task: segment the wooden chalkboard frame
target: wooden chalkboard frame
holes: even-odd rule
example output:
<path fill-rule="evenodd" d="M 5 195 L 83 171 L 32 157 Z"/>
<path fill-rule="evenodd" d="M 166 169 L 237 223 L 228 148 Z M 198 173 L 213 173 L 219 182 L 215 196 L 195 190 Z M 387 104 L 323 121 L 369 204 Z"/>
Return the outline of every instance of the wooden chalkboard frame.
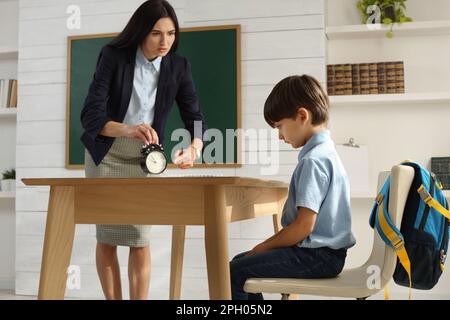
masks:
<path fill-rule="evenodd" d="M 237 133 L 237 162 L 232 164 L 228 163 L 210 164 L 198 163 L 194 164 L 194 168 L 199 168 L 203 169 L 208 168 L 237 168 L 242 166 L 241 155 L 242 145 L 240 129 L 242 128 L 241 105 L 242 96 L 241 91 L 241 25 L 221 25 L 219 26 L 211 26 L 184 28 L 180 28 L 180 32 L 206 31 L 221 30 L 236 30 L 236 84 L 236 97 Z M 74 164 L 70 164 L 70 117 L 71 79 L 71 63 L 72 41 L 83 39 L 91 39 L 109 37 L 114 37 L 118 35 L 118 33 L 105 33 L 101 34 L 81 35 L 67 37 L 67 70 L 66 93 L 66 134 L 65 157 L 65 169 L 82 170 L 86 167 L 84 165 Z M 173 164 L 169 164 L 168 169 L 177 167 Z"/>

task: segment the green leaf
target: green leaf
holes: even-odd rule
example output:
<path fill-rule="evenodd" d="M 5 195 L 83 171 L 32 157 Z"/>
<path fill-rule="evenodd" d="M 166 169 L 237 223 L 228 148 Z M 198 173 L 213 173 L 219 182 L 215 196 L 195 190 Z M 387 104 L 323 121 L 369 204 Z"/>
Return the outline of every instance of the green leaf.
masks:
<path fill-rule="evenodd" d="M 16 178 L 16 174 L 15 169 L 10 169 L 12 170 L 6 170 L 2 172 L 2 178 L 3 180 L 10 179 L 14 179 Z"/>
<path fill-rule="evenodd" d="M 388 18 L 384 18 L 383 20 L 383 24 L 389 25 L 392 24 L 393 20 L 392 22 L 392 19 Z"/>

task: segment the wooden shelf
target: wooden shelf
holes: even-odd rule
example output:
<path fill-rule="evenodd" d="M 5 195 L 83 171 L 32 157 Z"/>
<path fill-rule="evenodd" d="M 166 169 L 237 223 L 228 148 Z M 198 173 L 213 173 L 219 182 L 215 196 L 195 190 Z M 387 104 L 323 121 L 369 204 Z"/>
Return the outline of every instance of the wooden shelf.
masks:
<path fill-rule="evenodd" d="M 417 93 L 395 94 L 364 95 L 330 96 L 330 102 L 332 106 L 353 105 L 368 105 L 387 104 L 391 105 L 421 104 L 445 104 L 450 105 L 450 93 L 444 92 L 438 92 L 434 93 Z"/>
<path fill-rule="evenodd" d="M 386 38 L 386 34 L 390 29 L 391 27 L 380 24 L 366 25 L 362 24 L 360 25 L 337 26 L 327 27 L 326 30 L 326 35 L 329 40 L 348 40 L 357 39 L 380 38 Z M 427 21 L 411 22 L 400 24 L 395 24 L 393 28 L 394 37 L 419 36 L 446 35 L 450 35 L 450 20 L 444 20 L 442 21 Z"/>
<path fill-rule="evenodd" d="M 15 192 L 8 192 L 0 191 L 0 199 L 14 199 L 15 197 Z"/>
<path fill-rule="evenodd" d="M 18 49 L 15 47 L 0 47 L 0 59 L 17 59 L 18 57 Z"/>
<path fill-rule="evenodd" d="M 17 108 L 0 108 L 0 119 L 5 118 L 15 118 L 17 114 Z"/>

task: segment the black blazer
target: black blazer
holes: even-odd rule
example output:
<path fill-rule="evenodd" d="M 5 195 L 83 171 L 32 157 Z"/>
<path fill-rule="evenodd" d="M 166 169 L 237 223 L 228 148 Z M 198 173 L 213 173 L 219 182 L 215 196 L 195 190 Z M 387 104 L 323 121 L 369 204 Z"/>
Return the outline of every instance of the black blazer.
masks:
<path fill-rule="evenodd" d="M 96 165 L 100 163 L 109 150 L 115 138 L 103 136 L 99 134 L 108 121 L 114 121 L 122 123 L 125 117 L 131 97 L 133 84 L 136 54 L 136 49 L 120 49 L 107 45 L 102 49 L 97 61 L 96 70 L 81 112 L 81 123 L 85 130 L 80 139 L 91 155 Z M 196 137 L 202 139 L 206 126 L 199 103 L 191 73 L 190 65 L 187 59 L 175 53 L 170 53 L 162 59 L 155 103 L 155 114 L 152 126 L 157 132 L 160 143 L 164 144 L 164 131 L 168 115 L 174 100 L 176 101 L 183 121 L 192 138 Z M 194 136 L 194 121 L 202 121 L 202 136 Z"/>

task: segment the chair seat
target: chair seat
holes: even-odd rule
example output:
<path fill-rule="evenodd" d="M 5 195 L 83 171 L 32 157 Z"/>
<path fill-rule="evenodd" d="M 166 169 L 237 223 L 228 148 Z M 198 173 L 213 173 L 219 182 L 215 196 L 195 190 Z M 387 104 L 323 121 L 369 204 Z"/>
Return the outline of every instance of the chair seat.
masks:
<path fill-rule="evenodd" d="M 337 278 L 319 279 L 304 279 L 282 278 L 252 278 L 247 280 L 245 284 L 244 291 L 252 293 L 260 293 L 262 292 L 269 293 L 301 294 L 338 297 L 361 298 L 370 297 L 378 292 L 383 288 L 369 289 L 367 286 L 367 279 L 371 276 L 367 272 L 367 268 L 363 266 L 359 268 L 344 270 Z M 382 287 L 384 283 L 379 286 Z"/>

